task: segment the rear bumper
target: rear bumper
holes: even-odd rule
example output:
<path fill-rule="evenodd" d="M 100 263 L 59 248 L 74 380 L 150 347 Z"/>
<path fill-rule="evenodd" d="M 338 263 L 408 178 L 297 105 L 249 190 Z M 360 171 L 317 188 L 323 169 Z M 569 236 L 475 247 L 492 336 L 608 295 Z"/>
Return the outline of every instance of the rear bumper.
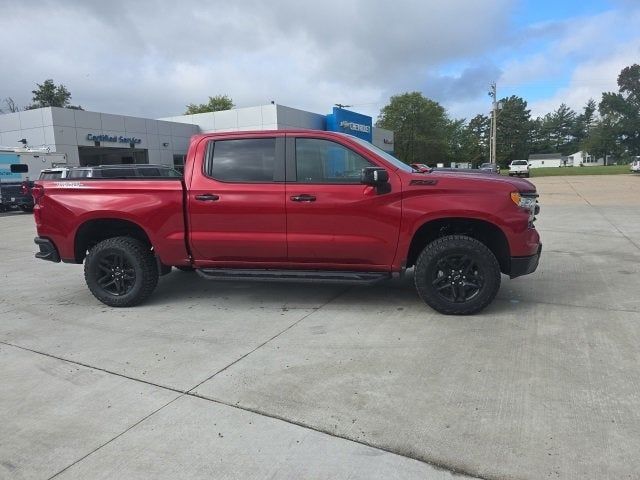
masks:
<path fill-rule="evenodd" d="M 524 257 L 511 257 L 511 265 L 510 278 L 514 278 L 532 273 L 537 269 L 539 262 L 541 254 L 542 247 L 541 243 L 538 248 L 537 253 L 533 255 Z"/>
<path fill-rule="evenodd" d="M 54 244 L 48 239 L 40 237 L 36 237 L 34 241 L 41 251 L 35 254 L 35 257 L 43 260 L 52 261 L 57 263 L 60 262 L 60 256 Z"/>

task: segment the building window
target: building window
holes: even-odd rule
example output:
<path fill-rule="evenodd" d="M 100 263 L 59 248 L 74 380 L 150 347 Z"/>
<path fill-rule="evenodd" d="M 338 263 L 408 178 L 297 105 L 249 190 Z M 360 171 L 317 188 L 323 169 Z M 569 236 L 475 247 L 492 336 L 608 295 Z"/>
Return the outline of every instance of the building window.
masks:
<path fill-rule="evenodd" d="M 184 174 L 184 165 L 185 155 L 181 155 L 175 154 L 173 156 L 173 163 L 175 170 L 179 171 L 180 173 Z"/>
<path fill-rule="evenodd" d="M 222 140 L 209 143 L 207 152 L 206 173 L 211 177 L 218 180 L 229 182 L 254 182 L 265 183 L 274 181 L 274 171 L 276 152 L 276 138 L 261 138 L 256 139 Z"/>
<path fill-rule="evenodd" d="M 298 138 L 296 142 L 296 167 L 297 181 L 301 183 L 353 183 L 360 183 L 362 168 L 374 166 L 371 163 L 358 154 L 347 148 L 334 142 L 320 139 Z"/>

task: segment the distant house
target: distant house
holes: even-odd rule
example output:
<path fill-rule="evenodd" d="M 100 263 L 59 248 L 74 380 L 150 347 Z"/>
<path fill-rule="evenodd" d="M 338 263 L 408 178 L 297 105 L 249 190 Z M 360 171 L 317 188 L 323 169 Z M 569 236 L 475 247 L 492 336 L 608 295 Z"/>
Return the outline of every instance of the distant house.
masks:
<path fill-rule="evenodd" d="M 529 156 L 529 160 L 530 168 L 536 168 L 557 167 L 566 166 L 568 162 L 566 157 L 562 156 L 561 153 L 550 153 L 546 154 L 533 154 Z"/>
<path fill-rule="evenodd" d="M 568 157 L 570 164 L 574 166 L 591 166 L 604 165 L 604 158 L 597 159 L 593 156 L 584 151 L 580 151 L 573 154 Z"/>

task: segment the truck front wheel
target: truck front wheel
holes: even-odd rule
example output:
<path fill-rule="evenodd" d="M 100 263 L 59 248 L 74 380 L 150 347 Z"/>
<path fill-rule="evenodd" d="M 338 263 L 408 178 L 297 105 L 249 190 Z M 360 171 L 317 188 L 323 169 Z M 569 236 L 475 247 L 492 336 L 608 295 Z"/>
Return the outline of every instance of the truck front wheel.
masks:
<path fill-rule="evenodd" d="M 93 247 L 89 252 L 86 258 L 84 268 L 86 282 L 93 295 L 104 304 L 114 307 L 127 307 L 136 305 L 142 302 L 151 295 L 157 284 L 159 275 L 156 261 L 150 249 L 143 243 L 131 237 L 115 237 L 104 240 Z"/>
<path fill-rule="evenodd" d="M 431 307 L 440 313 L 454 315 L 470 315 L 481 311 L 493 301 L 500 287 L 501 277 L 499 264 L 494 254 L 480 241 L 464 235 L 451 235 L 436 239 L 425 247 L 417 259 L 414 274 L 415 286 L 421 298 Z"/>

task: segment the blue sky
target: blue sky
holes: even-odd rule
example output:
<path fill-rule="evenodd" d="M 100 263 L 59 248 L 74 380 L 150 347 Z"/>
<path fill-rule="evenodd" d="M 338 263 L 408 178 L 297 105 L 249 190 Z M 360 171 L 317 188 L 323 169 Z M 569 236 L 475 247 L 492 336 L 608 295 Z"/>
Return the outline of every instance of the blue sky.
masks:
<path fill-rule="evenodd" d="M 579 111 L 590 97 L 598 101 L 603 91 L 616 90 L 616 77 L 623 67 L 640 61 L 640 0 L 445 0 L 324 0 L 320 2 L 293 0 L 238 0 L 232 3 L 225 0 L 141 0 L 79 1 L 67 0 L 0 0 L 4 20 L 0 35 L 0 56 L 12 75 L 0 75 L 0 100 L 10 96 L 20 105 L 29 104 L 34 86 L 48 78 L 65 85 L 73 94 L 72 102 L 90 110 L 161 118 L 182 113 L 187 103 L 204 103 L 209 95 L 228 94 L 239 107 L 276 103 L 327 114 L 335 102 L 353 105 L 354 110 L 376 117 L 392 95 L 417 90 L 444 105 L 453 118 L 470 118 L 491 108 L 487 93 L 490 82 L 497 81 L 499 96 L 518 95 L 527 100 L 534 116 L 543 115 L 564 103 Z M 28 17 L 30 25 L 47 25 L 36 36 L 23 28 Z"/>

